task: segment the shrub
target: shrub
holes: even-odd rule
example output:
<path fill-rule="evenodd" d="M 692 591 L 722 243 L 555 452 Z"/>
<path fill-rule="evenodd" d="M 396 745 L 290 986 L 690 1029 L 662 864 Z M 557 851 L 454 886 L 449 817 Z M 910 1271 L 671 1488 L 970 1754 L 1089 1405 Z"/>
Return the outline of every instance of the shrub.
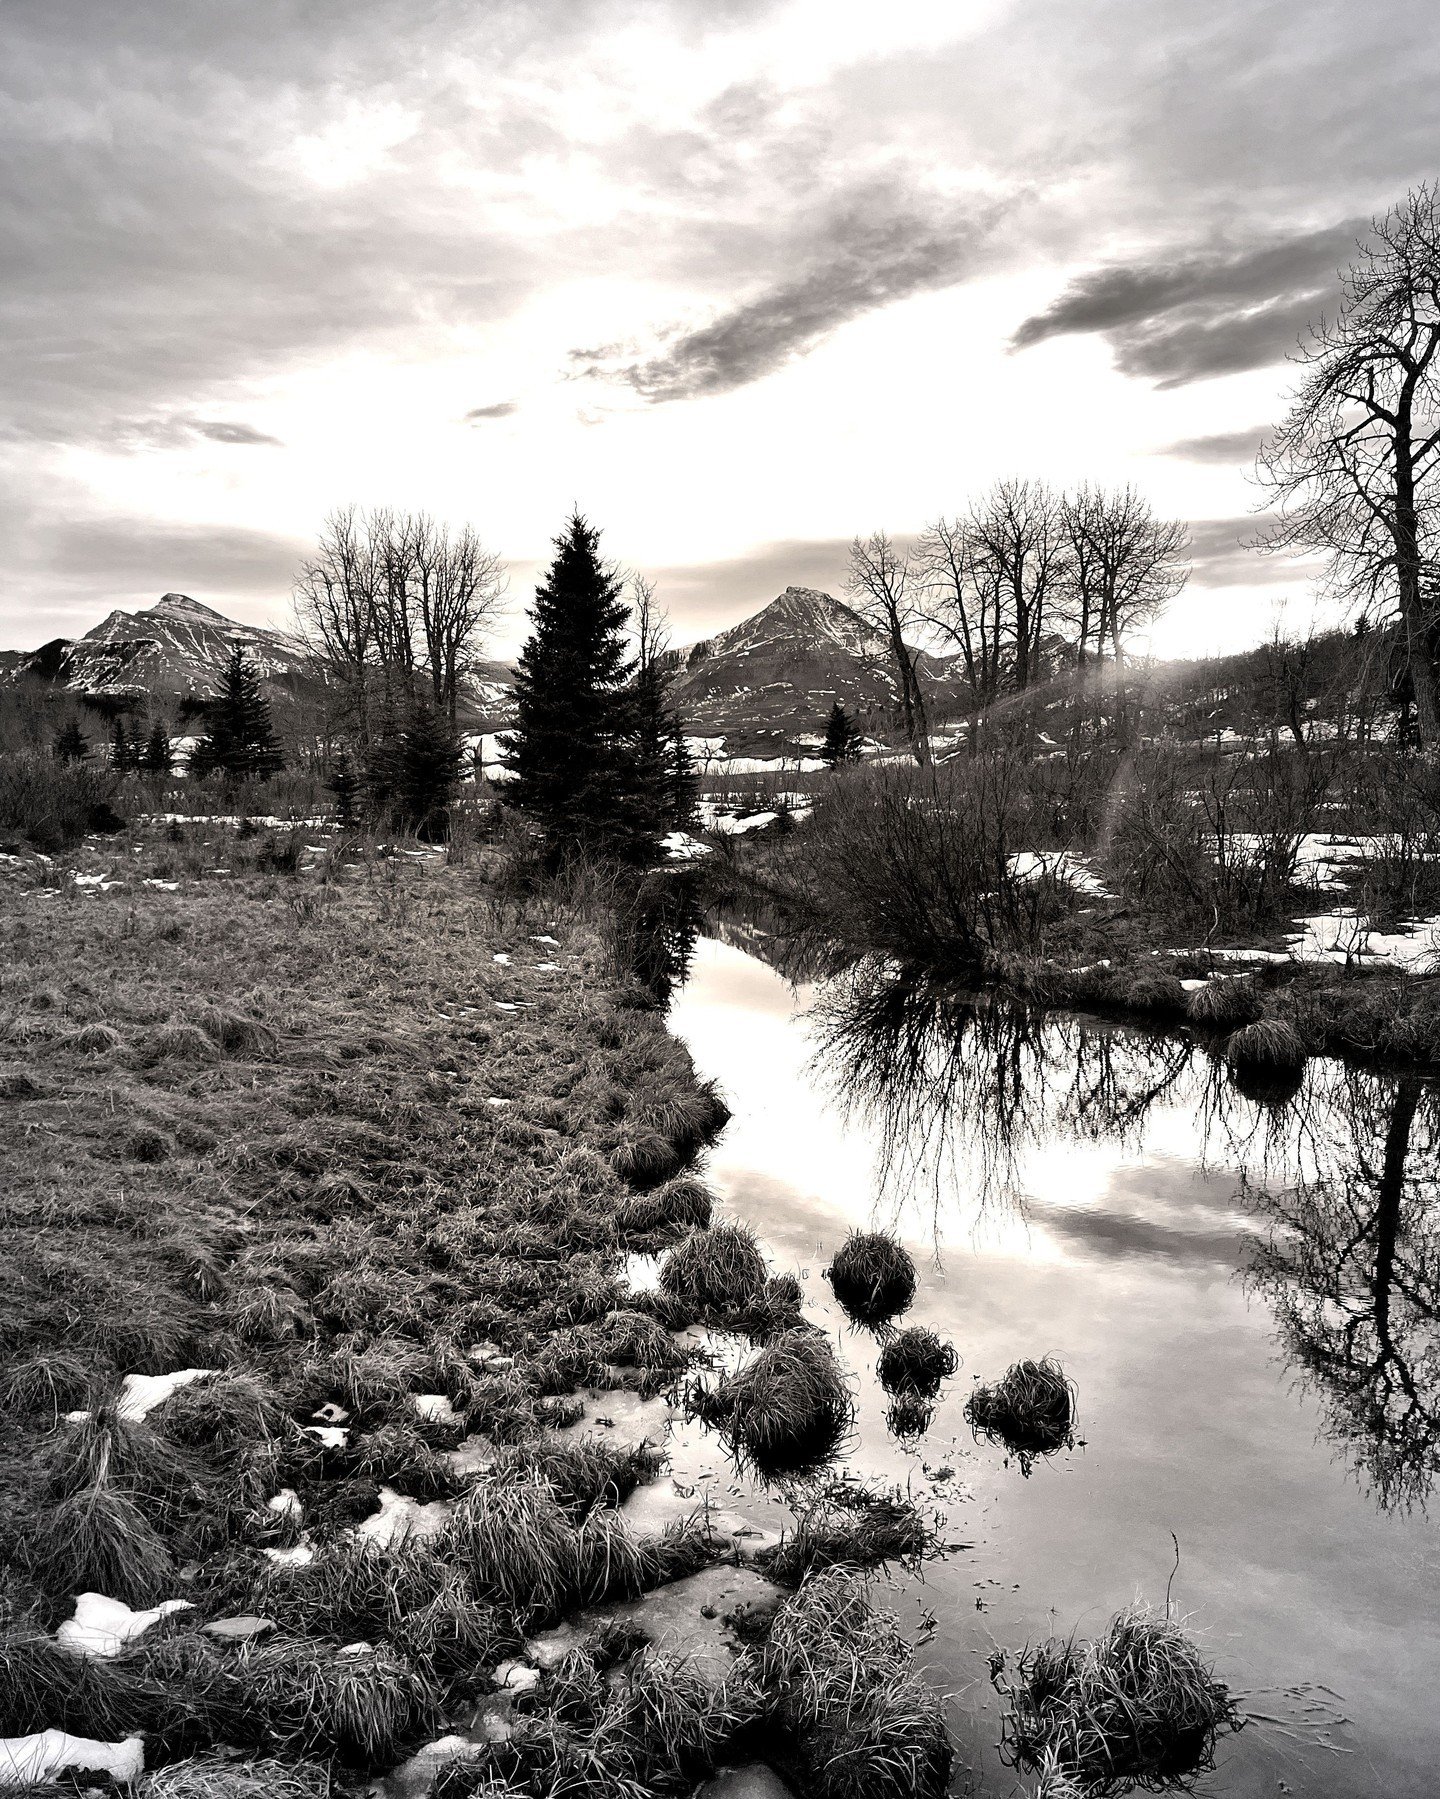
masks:
<path fill-rule="evenodd" d="M 694 1412 L 725 1435 L 739 1460 L 752 1466 L 765 1478 L 792 1474 L 822 1465 L 837 1453 L 854 1416 L 849 1393 L 829 1341 L 803 1326 L 786 1332 L 764 1347 L 739 1370 L 711 1389 L 696 1384 L 689 1397 Z"/>
<path fill-rule="evenodd" d="M 1016 1455 L 1027 1478 L 1036 1456 L 1044 1456 L 1074 1445 L 1075 1392 L 1060 1366 L 1050 1357 L 1039 1361 L 1027 1360 L 1012 1365 L 1000 1381 L 990 1386 L 977 1385 L 966 1404 L 965 1414 L 976 1437 L 999 1442 Z"/>
<path fill-rule="evenodd" d="M 934 1398 L 943 1382 L 957 1371 L 959 1361 L 953 1347 L 928 1328 L 916 1326 L 902 1331 L 885 1344 L 878 1359 L 877 1371 L 882 1384 L 891 1394 Z"/>
<path fill-rule="evenodd" d="M 117 785 L 112 775 L 78 761 L 65 761 L 30 753 L 0 755 L 0 833 L 13 833 L 33 844 L 38 850 L 52 854 L 80 842 L 89 832 L 119 830 L 124 822 L 112 809 Z"/>
<path fill-rule="evenodd" d="M 882 1233 L 856 1232 L 841 1246 L 827 1272 L 836 1296 L 847 1313 L 859 1322 L 871 1326 L 883 1324 L 910 1306 L 916 1287 L 916 1272 L 913 1260 L 904 1247 Z"/>
<path fill-rule="evenodd" d="M 1088 1794 L 1124 1793 L 1139 1784 L 1148 1788 L 1187 1787 L 1195 1775 L 1212 1767 L 1219 1734 L 1240 1729 L 1242 1721 L 1227 1690 L 1203 1661 L 1196 1646 L 1175 1621 L 1138 1605 L 1116 1615 L 1102 1636 L 1092 1641 L 1053 1639 L 1020 1653 L 1013 1675 L 1002 1666 L 994 1681 L 1010 1706 L 1003 1725 L 1003 1743 L 1014 1766 L 1034 1771 L 1051 1764 Z"/>

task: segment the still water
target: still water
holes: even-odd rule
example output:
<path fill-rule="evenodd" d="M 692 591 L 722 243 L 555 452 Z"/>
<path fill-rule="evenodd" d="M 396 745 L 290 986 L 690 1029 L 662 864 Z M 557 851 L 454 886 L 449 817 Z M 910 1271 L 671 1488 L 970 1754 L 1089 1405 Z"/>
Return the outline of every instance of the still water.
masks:
<path fill-rule="evenodd" d="M 808 1317 L 833 1334 L 856 1389 L 857 1431 L 846 1465 L 943 1510 L 948 1554 L 886 1595 L 909 1625 L 930 1678 L 950 1694 L 961 1765 L 956 1790 L 1009 1796 L 1020 1784 L 998 1758 L 999 1710 L 986 1673 L 989 1652 L 1053 1634 L 1092 1633 L 1137 1596 L 1163 1606 L 1167 1591 L 1254 1722 L 1224 1742 L 1201 1791 L 1221 1795 L 1419 1795 L 1440 1792 L 1440 1539 L 1423 1509 L 1440 1462 L 1440 1105 L 1433 1086 L 1316 1063 L 1286 1104 L 1243 1099 L 1196 1046 L 1071 1018 L 1035 1024 L 897 988 L 881 970 L 797 986 L 743 948 L 704 938 L 671 1007 L 673 1026 L 734 1109 L 707 1167 L 728 1211 L 754 1226 L 775 1270 L 803 1276 Z M 905 1322 L 932 1326 L 963 1358 L 922 1438 L 906 1445 L 888 1432 L 873 1336 L 846 1323 L 820 1271 L 853 1226 L 891 1228 L 915 1254 L 922 1282 Z M 1080 1445 L 1023 1473 L 1001 1448 L 975 1444 L 961 1413 L 971 1383 L 1050 1353 L 1078 1385 Z M 777 1498 L 736 1481 L 715 1441 L 692 1423 L 674 1441 L 675 1470 L 766 1528 L 784 1520 Z"/>

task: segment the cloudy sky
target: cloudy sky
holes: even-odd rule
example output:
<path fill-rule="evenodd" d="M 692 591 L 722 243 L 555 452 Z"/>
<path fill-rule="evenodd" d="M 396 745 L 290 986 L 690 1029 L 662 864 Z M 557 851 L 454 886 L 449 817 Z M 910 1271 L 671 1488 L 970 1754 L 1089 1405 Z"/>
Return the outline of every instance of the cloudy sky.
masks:
<path fill-rule="evenodd" d="M 1295 335 L 1328 301 L 1363 219 L 1439 168 L 1440 59 L 1431 5 L 1388 0 L 778 0 L 0 0 L 0 522 L 9 554 L 0 599 L 0 647 L 26 647 L 178 588 L 250 622 L 285 622 L 292 569 L 328 509 L 345 501 L 420 506 L 475 526 L 510 561 L 517 617 L 549 538 L 574 503 L 602 526 L 610 553 L 656 576 L 680 641 L 745 615 L 791 581 L 836 587 L 855 531 L 913 532 L 1002 474 L 1139 483 L 1164 512 L 1193 521 L 1196 573 L 1154 646 L 1181 653 L 1255 639 L 1282 601 L 1292 622 L 1309 616 L 1311 572 L 1241 549 L 1259 495 L 1248 475 L 1259 434 L 1281 409 Z"/>

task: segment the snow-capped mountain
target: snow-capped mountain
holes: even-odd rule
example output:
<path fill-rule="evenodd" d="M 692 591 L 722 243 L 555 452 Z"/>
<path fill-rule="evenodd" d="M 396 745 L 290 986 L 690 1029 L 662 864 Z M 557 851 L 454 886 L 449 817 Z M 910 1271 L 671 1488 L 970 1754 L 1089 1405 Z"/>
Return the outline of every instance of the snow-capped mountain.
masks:
<path fill-rule="evenodd" d="M 218 674 L 240 642 L 264 679 L 273 683 L 307 679 L 312 671 L 302 648 L 281 632 L 237 623 L 185 594 L 166 593 L 156 605 L 133 613 L 118 608 L 79 639 L 56 639 L 15 663 L 14 674 L 34 674 L 91 695 L 203 698 L 215 690 Z"/>
<path fill-rule="evenodd" d="M 683 653 L 674 688 L 676 708 L 689 730 L 710 740 L 724 738 L 726 755 L 773 756 L 817 743 L 836 699 L 865 728 L 878 736 L 890 727 L 896 692 L 881 634 L 844 603 L 819 590 L 790 586 L 759 612 Z M 930 665 L 932 678 L 940 665 Z"/>

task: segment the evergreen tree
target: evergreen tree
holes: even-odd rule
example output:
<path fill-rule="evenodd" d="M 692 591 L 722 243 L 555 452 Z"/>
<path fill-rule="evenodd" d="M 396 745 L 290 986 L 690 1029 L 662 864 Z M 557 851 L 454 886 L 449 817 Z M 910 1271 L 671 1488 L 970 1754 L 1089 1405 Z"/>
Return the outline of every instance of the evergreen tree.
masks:
<path fill-rule="evenodd" d="M 542 827 L 552 860 L 586 849 L 644 863 L 657 855 L 654 779 L 637 748 L 635 702 L 623 633 L 627 617 L 619 577 L 600 561 L 598 533 L 577 512 L 555 543 L 555 556 L 536 592 L 533 632 L 519 659 L 516 684 L 517 720 L 505 757 L 515 776 L 514 802 Z"/>
<path fill-rule="evenodd" d="M 693 829 L 697 821 L 698 777 L 679 718 L 672 716 L 668 761 L 668 780 L 667 801 L 668 821 L 671 828 L 686 831 Z"/>
<path fill-rule="evenodd" d="M 56 733 L 53 743 L 53 755 L 58 760 L 66 762 L 79 762 L 88 755 L 89 745 L 76 719 L 72 719 Z"/>
<path fill-rule="evenodd" d="M 169 735 L 158 720 L 152 727 L 147 737 L 140 761 L 145 773 L 167 777 L 172 771 L 172 756 Z"/>
<path fill-rule="evenodd" d="M 337 824 L 343 829 L 353 829 L 358 823 L 361 784 L 353 768 L 348 754 L 342 751 L 337 758 L 335 768 L 325 784 L 335 799 Z"/>
<path fill-rule="evenodd" d="M 134 772 L 139 768 L 143 744 L 139 736 L 138 725 L 132 728 L 124 714 L 116 715 L 112 726 L 110 752 L 110 763 L 113 770 L 118 773 Z"/>
<path fill-rule="evenodd" d="M 230 782 L 251 778 L 264 779 L 283 768 L 283 756 L 273 730 L 269 705 L 262 691 L 259 675 L 248 661 L 242 644 L 236 644 L 221 679 L 220 691 L 207 707 L 207 728 L 191 759 L 191 771 L 206 774 L 220 771 Z"/>
<path fill-rule="evenodd" d="M 458 788 L 463 749 L 446 715 L 424 701 L 419 703 L 399 735 L 394 799 L 397 816 L 407 827 L 434 841 L 447 835 L 449 810 Z"/>
<path fill-rule="evenodd" d="M 820 751 L 820 757 L 833 768 L 842 763 L 858 760 L 860 754 L 861 732 L 837 698 L 828 717 L 824 739 Z"/>

